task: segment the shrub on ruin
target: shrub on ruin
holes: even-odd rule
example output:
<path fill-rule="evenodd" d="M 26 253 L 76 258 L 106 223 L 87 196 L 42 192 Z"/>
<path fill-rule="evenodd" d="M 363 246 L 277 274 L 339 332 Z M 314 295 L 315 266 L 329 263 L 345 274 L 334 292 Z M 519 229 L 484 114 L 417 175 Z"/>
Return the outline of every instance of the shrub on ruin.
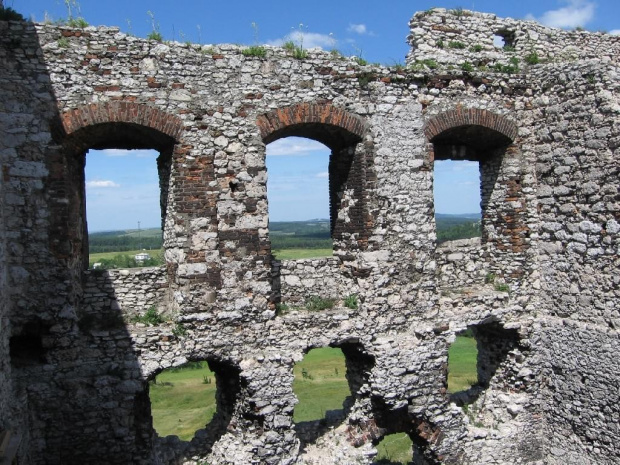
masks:
<path fill-rule="evenodd" d="M 525 56 L 524 58 L 526 63 L 530 65 L 534 65 L 540 63 L 540 59 L 536 51 L 532 51 L 532 52 Z"/>
<path fill-rule="evenodd" d="M 242 50 L 242 54 L 247 57 L 255 57 L 262 58 L 266 56 L 266 51 L 265 47 L 256 45 L 252 45 L 252 46 L 246 48 Z"/>
<path fill-rule="evenodd" d="M 345 307 L 352 309 L 357 309 L 358 307 L 358 298 L 356 294 L 351 294 L 344 299 L 344 303 Z"/>
<path fill-rule="evenodd" d="M 306 300 L 305 305 L 306 309 L 310 311 L 319 311 L 327 309 L 333 308 L 335 303 L 333 299 L 325 298 L 318 296 L 311 296 Z"/>
<path fill-rule="evenodd" d="M 140 315 L 136 316 L 133 320 L 134 323 L 142 323 L 150 326 L 154 326 L 162 323 L 165 321 L 162 316 L 157 310 L 154 306 L 151 306 L 145 313 L 144 315 Z"/>
<path fill-rule="evenodd" d="M 0 20 L 5 21 L 25 21 L 25 18 L 19 13 L 12 8 L 10 7 L 0 7 Z"/>

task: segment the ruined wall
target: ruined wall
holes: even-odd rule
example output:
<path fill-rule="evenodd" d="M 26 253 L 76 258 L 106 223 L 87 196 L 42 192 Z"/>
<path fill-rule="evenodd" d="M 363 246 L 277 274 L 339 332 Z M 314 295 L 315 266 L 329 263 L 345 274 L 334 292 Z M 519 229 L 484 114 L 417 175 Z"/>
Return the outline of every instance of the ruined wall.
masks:
<path fill-rule="evenodd" d="M 10 376 L 24 416 L 1 404 L 6 423 L 29 422 L 21 457 L 39 463 L 369 463 L 383 434 L 401 431 L 413 438 L 419 461 L 430 463 L 556 463 L 561 460 L 607 462 L 617 455 L 618 430 L 607 426 L 605 442 L 591 437 L 604 421 L 588 412 L 604 410 L 612 421 L 618 414 L 616 364 L 611 356 L 617 344 L 617 113 L 617 68 L 609 59 L 530 65 L 520 60 L 519 75 L 489 66 L 475 71 L 452 68 L 469 50 L 436 45 L 472 29 L 471 40 L 490 48 L 490 31 L 514 31 L 517 58 L 530 50 L 525 38 L 553 36 L 556 31 L 473 13 L 455 14 L 442 10 L 413 17 L 410 63 L 432 56 L 443 66 L 440 73 L 416 64 L 411 71 L 365 66 L 318 51 L 299 61 L 282 49 L 267 47 L 266 58 L 244 56 L 241 46 L 164 44 L 123 35 L 115 28 L 70 29 L 49 25 L 2 23 L 2 73 L 3 130 L 13 135 L 2 139 L 4 230 L 6 242 L 8 325 L 0 325 L 0 351 L 12 341 Z M 84 272 L 86 233 L 83 175 L 84 153 L 89 148 L 153 148 L 160 152 L 166 268 L 138 271 Z M 266 193 L 265 144 L 288 135 L 311 137 L 330 146 L 334 258 L 276 263 L 271 258 Z M 150 414 L 148 381 L 164 369 L 190 360 L 207 360 L 216 373 L 218 390 L 217 418 L 188 443 L 155 435 Z M 341 422 L 318 438 L 297 433 L 293 421 L 293 366 L 309 349 L 326 346 L 343 347 L 354 392 Z M 483 180 L 483 236 L 478 245 L 446 244 L 437 251 L 432 188 L 434 159 L 461 158 L 481 160 Z M 447 352 L 455 334 L 471 326 L 477 334 L 483 382 L 466 410 L 447 395 Z M 276 302 L 301 302 L 310 295 L 336 298 L 337 306 L 330 310 L 276 312 Z M 585 54 L 616 47 L 615 37 L 557 31 L 567 41 L 578 38 Z M 155 326 L 135 325 L 122 318 L 154 304 L 167 310 L 166 322 Z M 573 364 L 585 344 L 598 346 L 583 369 Z M 596 386 L 596 396 L 578 386 L 577 368 Z M 448 259 L 454 248 L 473 258 L 458 265 Z M 499 291 L 483 279 L 493 272 L 509 292 Z M 358 293 L 359 308 L 345 308 L 343 298 Z M 0 381 L 0 392 L 10 392 L 8 372 Z M 605 369 L 594 371 L 596 357 Z"/>
<path fill-rule="evenodd" d="M 169 301 L 167 294 L 169 286 L 165 267 L 148 267 L 135 269 L 117 270 L 89 270 L 84 272 L 84 282 L 83 309 L 85 313 L 92 315 L 102 315 L 108 310 L 119 312 L 128 319 L 143 314 L 151 307 L 155 307 L 159 313 L 167 313 L 167 305 Z"/>
<path fill-rule="evenodd" d="M 592 59 L 600 60 L 604 63 L 617 62 L 620 40 L 605 33 L 593 33 L 581 30 L 566 31 L 561 29 L 545 27 L 534 21 L 515 20 L 511 18 L 498 18 L 495 14 L 456 9 L 433 8 L 426 11 L 416 13 L 410 22 L 411 34 L 406 38 L 412 48 L 407 57 L 407 63 L 412 64 L 426 60 L 433 60 L 442 68 L 449 66 L 460 68 L 465 62 L 473 65 L 474 69 L 491 70 L 498 65 L 520 67 L 535 55 L 540 62 L 548 62 L 561 63 Z"/>

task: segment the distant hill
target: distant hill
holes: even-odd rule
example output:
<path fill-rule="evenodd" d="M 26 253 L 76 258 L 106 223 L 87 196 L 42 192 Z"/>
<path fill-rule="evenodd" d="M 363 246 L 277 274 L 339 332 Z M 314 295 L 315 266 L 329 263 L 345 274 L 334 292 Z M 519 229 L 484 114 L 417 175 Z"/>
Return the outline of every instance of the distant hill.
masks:
<path fill-rule="evenodd" d="M 437 234 L 437 242 L 440 243 L 447 241 L 461 239 L 472 238 L 481 236 L 481 216 L 479 213 L 457 214 L 441 214 L 439 213 L 435 215 Z"/>
<path fill-rule="evenodd" d="M 326 219 L 313 219 L 305 221 L 270 222 L 269 226 L 272 249 L 323 249 L 332 247 L 332 241 L 330 233 L 330 221 Z M 162 231 L 158 227 L 140 230 L 134 229 L 128 230 L 95 232 L 89 234 L 89 245 L 90 253 L 133 251 L 142 249 L 157 250 L 162 247 Z M 480 214 L 436 214 L 437 236 L 438 242 L 463 238 L 480 237 Z"/>
<path fill-rule="evenodd" d="M 143 249 L 152 250 L 159 250 L 162 246 L 162 232 L 160 228 L 148 228 L 150 229 L 133 230 L 108 231 L 89 233 L 89 253 L 117 252 L 139 250 Z"/>

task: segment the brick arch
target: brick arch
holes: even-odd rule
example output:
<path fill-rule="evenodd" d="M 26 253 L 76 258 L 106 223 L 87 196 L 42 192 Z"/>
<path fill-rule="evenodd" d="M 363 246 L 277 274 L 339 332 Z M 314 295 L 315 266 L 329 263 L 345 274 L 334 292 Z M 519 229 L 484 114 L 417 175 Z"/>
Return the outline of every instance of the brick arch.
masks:
<path fill-rule="evenodd" d="M 429 119 L 424 126 L 424 133 L 428 140 L 431 141 L 445 132 L 458 127 L 467 126 L 480 126 L 495 131 L 504 136 L 512 142 L 515 140 L 518 134 L 518 130 L 517 125 L 505 117 L 487 110 L 472 108 L 465 108 L 460 107 L 443 112 Z"/>
<path fill-rule="evenodd" d="M 151 106 L 132 102 L 105 102 L 81 106 L 61 114 L 61 122 L 65 135 L 71 135 L 85 128 L 106 123 L 128 123 L 150 128 L 179 141 L 183 130 L 183 121 L 176 116 L 169 114 Z"/>
<path fill-rule="evenodd" d="M 363 119 L 358 116 L 336 107 L 329 103 L 321 104 L 303 103 L 274 110 L 259 116 L 257 122 L 263 141 L 267 144 L 283 137 L 296 136 L 311 138 L 323 143 L 332 149 L 338 149 L 361 141 L 366 130 L 366 125 Z"/>

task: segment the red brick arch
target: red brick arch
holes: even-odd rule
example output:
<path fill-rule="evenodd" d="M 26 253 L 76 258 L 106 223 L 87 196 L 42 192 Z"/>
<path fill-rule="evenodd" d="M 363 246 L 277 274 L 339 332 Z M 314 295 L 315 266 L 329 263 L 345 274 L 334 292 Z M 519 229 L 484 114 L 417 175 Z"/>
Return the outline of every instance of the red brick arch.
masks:
<path fill-rule="evenodd" d="M 150 106 L 133 102 L 105 102 L 86 105 L 61 113 L 61 121 L 65 134 L 70 135 L 83 128 L 105 123 L 130 123 L 154 129 L 178 141 L 183 131 L 183 121 L 177 117 Z"/>
<path fill-rule="evenodd" d="M 505 136 L 513 142 L 518 134 L 518 130 L 517 125 L 505 117 L 487 110 L 472 108 L 465 108 L 459 107 L 452 110 L 449 110 L 432 117 L 426 123 L 424 127 L 424 132 L 428 140 L 431 141 L 436 137 L 444 132 L 457 127 L 464 126 L 481 126 L 496 131 Z"/>
<path fill-rule="evenodd" d="M 263 141 L 268 144 L 282 137 L 294 135 L 316 139 L 332 148 L 339 145 L 347 145 L 352 142 L 360 142 L 366 130 L 366 123 L 362 118 L 339 108 L 335 107 L 330 103 L 321 104 L 311 103 L 303 103 L 287 107 L 277 109 L 259 116 L 257 122 Z M 331 129 L 335 129 L 339 134 L 335 134 Z"/>

